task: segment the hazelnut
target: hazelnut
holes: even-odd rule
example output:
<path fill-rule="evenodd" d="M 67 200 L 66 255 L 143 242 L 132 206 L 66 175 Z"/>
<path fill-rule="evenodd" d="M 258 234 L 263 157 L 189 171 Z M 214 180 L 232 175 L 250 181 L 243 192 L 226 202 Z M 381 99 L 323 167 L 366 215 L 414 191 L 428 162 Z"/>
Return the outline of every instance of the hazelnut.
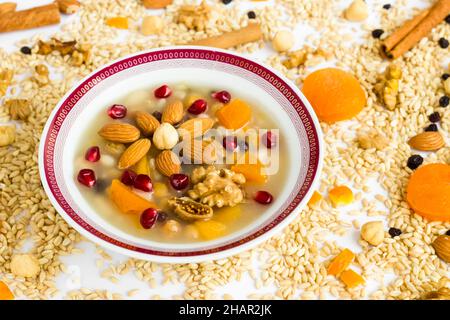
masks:
<path fill-rule="evenodd" d="M 16 131 L 14 126 L 8 125 L 6 126 L 0 126 L 0 147 L 9 145 L 15 141 Z"/>
<path fill-rule="evenodd" d="M 147 16 L 143 18 L 143 20 L 141 30 L 142 34 L 145 35 L 152 35 L 159 34 L 163 28 L 164 24 L 163 19 L 158 16 Z"/>
<path fill-rule="evenodd" d="M 30 254 L 17 254 L 12 257 L 11 261 L 10 266 L 11 271 L 14 275 L 24 277 L 36 277 L 40 272 L 40 267 L 39 262 L 36 257 Z"/>
<path fill-rule="evenodd" d="M 178 132 L 177 131 L 171 124 L 167 123 L 162 123 L 155 131 L 153 137 L 153 142 L 156 147 L 160 150 L 164 150 L 173 148 L 178 142 L 179 138 Z"/>
<path fill-rule="evenodd" d="M 286 30 L 281 30 L 283 31 L 278 31 L 272 41 L 272 45 L 275 50 L 279 52 L 284 52 L 290 50 L 293 46 L 295 41 L 294 36 L 292 33 Z"/>
<path fill-rule="evenodd" d="M 359 22 L 365 20 L 368 16 L 368 8 L 366 3 L 362 0 L 354 0 L 349 7 L 345 10 L 344 15 L 347 20 L 354 22 Z"/>
<path fill-rule="evenodd" d="M 361 228 L 361 238 L 366 241 L 370 244 L 376 246 L 382 243 L 384 239 L 384 229 L 383 222 L 379 221 L 370 221 L 372 222 L 365 223 Z"/>

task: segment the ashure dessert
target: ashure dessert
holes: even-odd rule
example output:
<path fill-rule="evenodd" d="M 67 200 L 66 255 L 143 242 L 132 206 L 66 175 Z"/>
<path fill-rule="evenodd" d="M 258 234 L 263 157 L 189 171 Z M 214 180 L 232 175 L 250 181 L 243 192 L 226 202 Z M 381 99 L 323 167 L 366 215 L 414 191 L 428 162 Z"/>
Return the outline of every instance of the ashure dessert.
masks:
<path fill-rule="evenodd" d="M 213 240 L 243 228 L 264 214 L 278 196 L 285 176 L 282 168 L 288 167 L 282 157 L 283 147 L 277 127 L 269 115 L 262 113 L 256 106 L 228 91 L 205 88 L 192 88 L 182 84 L 165 84 L 155 88 L 136 91 L 102 110 L 89 127 L 74 160 L 77 184 L 82 195 L 106 222 L 134 236 L 164 242 L 180 242 Z"/>

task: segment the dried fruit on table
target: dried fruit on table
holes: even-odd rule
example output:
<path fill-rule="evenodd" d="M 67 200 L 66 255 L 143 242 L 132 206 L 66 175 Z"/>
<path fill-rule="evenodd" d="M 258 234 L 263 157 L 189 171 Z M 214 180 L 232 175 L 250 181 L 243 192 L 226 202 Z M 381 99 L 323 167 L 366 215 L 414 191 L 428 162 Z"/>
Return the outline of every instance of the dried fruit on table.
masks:
<path fill-rule="evenodd" d="M 0 281 L 0 300 L 14 300 L 14 295 L 7 285 L 4 282 Z"/>
<path fill-rule="evenodd" d="M 12 71 L 12 70 L 7 69 L 0 72 L 0 98 L 5 95 L 9 86 L 10 86 L 13 79 L 14 74 Z"/>
<path fill-rule="evenodd" d="M 157 208 L 157 205 L 153 202 L 146 199 L 138 195 L 132 191 L 132 189 L 121 182 L 117 179 L 114 179 L 108 192 L 110 198 L 122 213 L 127 213 L 140 214 L 148 208 Z"/>
<path fill-rule="evenodd" d="M 16 131 L 15 126 L 7 125 L 5 126 L 0 126 L 0 147 L 6 146 L 9 145 L 15 141 Z"/>
<path fill-rule="evenodd" d="M 165 176 L 169 177 L 174 174 L 179 173 L 181 169 L 181 163 L 179 159 L 176 155 L 176 154 L 169 150 L 164 150 L 156 156 L 155 163 L 156 168 L 159 172 Z"/>
<path fill-rule="evenodd" d="M 366 284 L 365 283 L 365 281 L 363 277 L 351 269 L 343 271 L 340 275 L 340 280 L 349 288 L 354 288 L 358 286 Z"/>
<path fill-rule="evenodd" d="M 172 149 L 172 148 L 178 143 L 179 137 L 178 131 L 169 123 L 162 123 L 155 131 L 153 135 L 153 142 L 156 148 L 160 150 Z"/>
<path fill-rule="evenodd" d="M 210 118 L 193 118 L 182 123 L 178 129 L 179 134 L 182 139 L 194 139 L 199 137 L 203 135 L 214 126 L 214 120 Z"/>
<path fill-rule="evenodd" d="M 142 133 L 147 136 L 153 134 L 158 127 L 160 126 L 160 122 L 152 115 L 146 112 L 142 111 L 137 111 L 135 117 L 136 123 L 139 129 L 141 129 Z"/>
<path fill-rule="evenodd" d="M 386 108 L 390 110 L 394 110 L 397 105 L 398 100 L 399 82 L 402 77 L 402 72 L 399 66 L 392 63 L 386 70 L 385 74 L 379 77 L 378 82 L 375 86 L 375 91 L 384 104 Z"/>
<path fill-rule="evenodd" d="M 427 285 L 432 287 L 435 291 L 430 291 L 423 294 L 419 299 L 422 300 L 450 300 L 450 289 L 448 286 L 450 283 L 450 279 L 446 277 L 442 277 L 437 283 L 435 282 L 428 283 Z"/>
<path fill-rule="evenodd" d="M 437 256 L 444 261 L 448 263 L 450 263 L 450 236 L 446 235 L 439 235 L 435 240 L 432 244 L 432 245 L 435 250 Z"/>
<path fill-rule="evenodd" d="M 40 265 L 38 259 L 34 255 L 30 254 L 17 254 L 12 256 L 10 265 L 11 273 L 15 275 L 15 276 L 24 277 L 34 278 L 39 274 L 41 270 Z"/>
<path fill-rule="evenodd" d="M 208 220 L 210 221 L 196 221 L 194 224 L 197 229 L 199 233 L 201 238 L 205 240 L 212 240 L 220 237 L 224 235 L 227 229 L 226 225 L 220 222 L 212 220 Z"/>
<path fill-rule="evenodd" d="M 180 198 L 175 198 L 168 200 L 168 204 L 177 215 L 184 220 L 188 221 L 197 220 L 201 220 L 210 219 L 213 215 L 213 209 L 208 205 L 203 204 L 199 202 L 195 201 L 188 197 L 182 197 Z"/>
<path fill-rule="evenodd" d="M 11 116 L 11 119 L 16 120 L 27 120 L 31 112 L 31 108 L 28 100 L 24 99 L 10 99 L 12 100 L 7 100 L 5 103 L 5 107 L 8 108 L 9 112 Z"/>
<path fill-rule="evenodd" d="M 49 71 L 47 66 L 43 64 L 40 64 L 35 67 L 35 73 L 34 78 L 38 84 L 39 86 L 43 86 L 47 85 L 50 81 L 49 76 Z"/>
<path fill-rule="evenodd" d="M 315 205 L 316 204 L 323 198 L 321 194 L 319 192 L 315 191 L 314 192 L 309 201 L 308 200 L 308 205 L 311 206 Z"/>
<path fill-rule="evenodd" d="M 376 246 L 380 244 L 384 241 L 384 237 L 385 235 L 383 223 L 382 221 L 372 221 L 364 224 L 361 228 L 361 238 L 366 241 L 370 244 L 374 246 Z"/>
<path fill-rule="evenodd" d="M 424 151 L 435 151 L 445 146 L 445 140 L 439 132 L 431 131 L 427 131 L 419 134 L 411 138 L 408 143 L 411 147 L 417 150 Z"/>
<path fill-rule="evenodd" d="M 128 18 L 126 17 L 114 17 L 112 18 L 106 19 L 105 23 L 109 26 L 114 28 L 123 29 L 128 29 Z"/>
<path fill-rule="evenodd" d="M 160 34 L 164 27 L 164 22 L 162 18 L 158 16 L 152 16 L 147 16 L 143 18 L 143 20 L 141 28 L 141 33 L 144 35 L 155 35 Z"/>
<path fill-rule="evenodd" d="M 411 175 L 406 192 L 406 198 L 409 205 L 416 213 L 432 221 L 450 221 L 450 165 L 437 163 L 433 164 L 422 165 Z"/>
<path fill-rule="evenodd" d="M 330 264 L 327 269 L 327 273 L 330 275 L 337 275 L 346 270 L 353 261 L 355 257 L 354 253 L 348 249 L 344 249 L 334 258 Z"/>
<path fill-rule="evenodd" d="M 307 50 L 303 49 L 301 49 L 289 53 L 288 55 L 288 59 L 284 60 L 282 63 L 286 68 L 290 69 L 298 67 L 306 62 L 308 54 Z"/>
<path fill-rule="evenodd" d="M 183 5 L 179 8 L 178 13 L 178 23 L 182 23 L 189 29 L 200 31 L 205 29 L 208 23 L 210 16 L 211 9 L 204 0 L 199 6 L 191 5 Z"/>
<path fill-rule="evenodd" d="M 104 139 L 112 142 L 121 143 L 131 143 L 139 139 L 140 135 L 140 131 L 132 125 L 125 123 L 109 123 L 102 127 L 98 133 Z"/>
<path fill-rule="evenodd" d="M 314 72 L 307 76 L 304 82 L 302 91 L 314 109 L 319 119 L 328 123 L 333 123 L 337 121 L 350 119 L 357 115 L 363 108 L 366 104 L 366 97 L 364 91 L 356 78 L 350 74 L 342 70 L 334 68 L 325 68 Z"/>
<path fill-rule="evenodd" d="M 234 99 L 226 104 L 215 113 L 221 125 L 228 129 L 239 129 L 245 126 L 250 120 L 252 115 L 252 111 L 249 105 L 245 102 L 239 99 Z"/>
<path fill-rule="evenodd" d="M 339 186 L 335 187 L 329 191 L 329 197 L 334 208 L 340 205 L 347 205 L 353 202 L 354 198 L 354 197 L 353 193 L 351 189 L 345 186 Z"/>
<path fill-rule="evenodd" d="M 240 173 L 246 178 L 247 182 L 251 182 L 259 184 L 264 184 L 267 180 L 267 176 L 264 171 L 264 166 L 259 162 L 255 164 L 243 163 L 245 164 L 238 164 L 231 166 L 231 170 L 237 173 Z"/>
<path fill-rule="evenodd" d="M 55 1 L 57 2 L 60 12 L 64 13 L 65 14 L 72 14 L 76 13 L 79 9 L 81 5 L 77 0 L 59 0 Z"/>
<path fill-rule="evenodd" d="M 145 139 L 140 139 L 136 141 L 128 147 L 119 159 L 118 166 L 119 169 L 126 169 L 134 165 L 146 155 L 150 149 L 151 143 L 149 139 L 143 138 Z"/>
<path fill-rule="evenodd" d="M 160 9 L 164 8 L 169 5 L 172 4 L 173 0 L 142 0 L 143 5 L 148 9 Z"/>
<path fill-rule="evenodd" d="M 374 148 L 377 150 L 382 150 L 389 145 L 389 141 L 386 137 L 379 133 L 375 132 L 371 132 L 366 134 L 362 133 L 358 135 L 357 140 L 360 148 L 365 149 L 370 149 Z"/>

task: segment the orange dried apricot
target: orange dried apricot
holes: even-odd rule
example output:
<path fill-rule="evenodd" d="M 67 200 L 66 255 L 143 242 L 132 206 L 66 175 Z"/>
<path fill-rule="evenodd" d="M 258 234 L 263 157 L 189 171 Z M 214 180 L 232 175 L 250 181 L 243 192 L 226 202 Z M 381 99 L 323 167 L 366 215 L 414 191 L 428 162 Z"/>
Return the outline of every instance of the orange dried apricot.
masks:
<path fill-rule="evenodd" d="M 335 187 L 329 191 L 329 197 L 332 203 L 333 207 L 336 207 L 340 205 L 346 205 L 352 203 L 354 199 L 354 197 L 353 193 L 351 189 L 345 186 L 338 186 L 336 187 Z"/>
<path fill-rule="evenodd" d="M 133 171 L 137 174 L 141 174 L 150 175 L 150 170 L 148 158 L 149 157 L 145 156 L 142 158 L 133 166 Z"/>
<path fill-rule="evenodd" d="M 132 191 L 132 189 L 121 182 L 117 179 L 114 179 L 109 189 L 109 195 L 111 199 L 122 213 L 131 213 L 140 214 L 145 210 L 149 208 L 153 208 L 157 209 L 157 205 L 153 202 L 143 198 L 138 195 Z"/>
<path fill-rule="evenodd" d="M 360 285 L 366 284 L 365 283 L 365 281 L 363 277 L 354 271 L 350 269 L 342 272 L 340 276 L 340 280 L 349 288 L 354 288 Z"/>
<path fill-rule="evenodd" d="M 311 206 L 315 205 L 317 203 L 322 199 L 322 195 L 319 192 L 315 191 L 314 192 L 309 201 L 308 200 L 308 205 Z"/>
<path fill-rule="evenodd" d="M 223 235 L 227 229 L 226 225 L 220 222 L 211 220 L 207 220 L 209 221 L 198 221 L 194 223 L 194 224 L 197 229 L 199 233 L 200 237 L 206 240 L 212 240 L 217 238 Z"/>
<path fill-rule="evenodd" d="M 327 272 L 330 275 L 337 275 L 348 268 L 348 267 L 353 261 L 355 257 L 355 255 L 352 251 L 348 249 L 344 249 L 334 258 L 328 267 Z"/>
<path fill-rule="evenodd" d="M 324 68 L 316 71 L 307 76 L 304 82 L 302 90 L 303 93 L 311 104 L 317 115 L 320 120 L 329 123 L 333 123 L 337 121 L 350 119 L 358 114 L 366 104 L 366 98 L 365 93 L 357 79 L 349 73 L 339 69 L 333 68 Z"/>
<path fill-rule="evenodd" d="M 128 18 L 124 17 L 114 17 L 106 20 L 105 24 L 108 25 L 108 26 L 120 29 L 128 29 Z"/>
<path fill-rule="evenodd" d="M 406 197 L 409 205 L 416 213 L 431 221 L 450 221 L 450 165 L 435 163 L 421 166 L 410 177 L 406 192 L 407 193 Z"/>
<path fill-rule="evenodd" d="M 239 99 L 234 99 L 227 103 L 223 107 L 216 111 L 216 115 L 221 125 L 228 129 L 239 129 L 246 125 L 250 120 L 252 115 L 252 111 L 249 105 L 245 102 Z"/>
<path fill-rule="evenodd" d="M 0 281 L 0 300 L 14 300 L 14 296 L 10 289 L 9 288 L 4 282 Z"/>
<path fill-rule="evenodd" d="M 214 221 L 217 221 L 226 224 L 228 224 L 238 220 L 241 215 L 241 211 L 242 211 L 240 206 L 235 206 L 233 207 L 228 207 L 222 208 L 214 212 Z"/>
<path fill-rule="evenodd" d="M 264 184 L 267 180 L 267 176 L 264 172 L 264 168 L 262 164 L 258 162 L 259 163 L 253 164 L 246 164 L 248 163 L 232 165 L 231 169 L 232 171 L 243 174 L 248 182 L 253 182 L 259 184 Z"/>

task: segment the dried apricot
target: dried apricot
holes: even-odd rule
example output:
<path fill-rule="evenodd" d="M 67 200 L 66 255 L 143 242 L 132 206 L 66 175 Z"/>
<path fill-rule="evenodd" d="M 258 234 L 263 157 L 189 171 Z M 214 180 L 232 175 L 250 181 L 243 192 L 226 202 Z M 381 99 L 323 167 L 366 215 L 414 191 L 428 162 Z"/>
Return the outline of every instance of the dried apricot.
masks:
<path fill-rule="evenodd" d="M 346 205 L 352 203 L 354 199 L 354 197 L 353 193 L 351 189 L 345 186 L 337 186 L 329 191 L 329 196 L 332 203 L 333 207 L 336 207 L 340 205 Z"/>
<path fill-rule="evenodd" d="M 353 261 L 355 257 L 354 253 L 348 249 L 343 249 L 340 254 L 335 257 L 328 267 L 327 272 L 330 275 L 337 275 L 339 274 L 348 268 L 348 267 Z"/>
<path fill-rule="evenodd" d="M 340 280 L 349 288 L 354 288 L 360 285 L 366 284 L 365 283 L 365 281 L 363 277 L 354 271 L 350 269 L 342 272 L 340 276 Z"/>
<path fill-rule="evenodd" d="M 407 201 L 411 208 L 418 214 L 429 220 L 436 221 L 450 221 L 450 165 L 437 163 L 420 166 L 411 176 L 407 188 Z"/>
<path fill-rule="evenodd" d="M 128 18 L 124 17 L 114 17 L 106 20 L 106 25 L 108 25 L 108 26 L 120 29 L 128 29 Z"/>
<path fill-rule="evenodd" d="M 194 223 L 194 224 L 198 231 L 200 235 L 200 237 L 206 240 L 212 240 L 224 235 L 225 232 L 227 228 L 225 224 L 222 223 L 217 221 L 210 220 L 208 221 L 198 221 Z"/>
<path fill-rule="evenodd" d="M 259 163 L 253 164 L 247 164 L 249 163 L 239 164 L 233 165 L 231 168 L 232 171 L 243 174 L 245 177 L 247 182 L 251 182 L 259 184 L 264 184 L 267 180 L 267 176 L 264 172 L 264 168 L 262 164 L 258 162 Z"/>
<path fill-rule="evenodd" d="M 233 99 L 217 111 L 216 110 L 216 115 L 221 125 L 228 129 L 239 129 L 246 125 L 250 121 L 252 113 L 251 109 L 246 102 L 239 99 Z"/>
<path fill-rule="evenodd" d="M 14 300 L 14 296 L 10 289 L 9 288 L 4 282 L 0 281 L 0 300 Z"/>
<path fill-rule="evenodd" d="M 119 209 L 122 213 L 135 213 L 139 214 L 148 208 L 157 208 L 157 205 L 155 203 L 141 197 L 132 191 L 130 187 L 127 186 L 118 180 L 114 179 L 109 190 L 109 195 L 111 199 Z"/>
<path fill-rule="evenodd" d="M 329 123 L 333 123 L 337 121 L 350 119 L 358 114 L 366 104 L 366 97 L 364 91 L 356 78 L 350 74 L 342 70 L 334 68 L 325 68 L 314 72 L 307 76 L 304 82 L 302 91 L 312 106 L 320 120 Z"/>
<path fill-rule="evenodd" d="M 322 195 L 319 192 L 315 191 L 314 192 L 309 201 L 308 200 L 308 205 L 311 206 L 315 205 L 317 203 L 322 199 Z"/>

